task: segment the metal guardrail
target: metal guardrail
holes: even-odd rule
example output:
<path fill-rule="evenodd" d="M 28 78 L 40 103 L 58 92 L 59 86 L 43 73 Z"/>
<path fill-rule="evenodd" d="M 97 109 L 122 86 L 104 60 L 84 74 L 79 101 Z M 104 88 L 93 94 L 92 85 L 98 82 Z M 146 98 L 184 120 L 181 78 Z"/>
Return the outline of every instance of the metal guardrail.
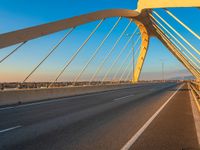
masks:
<path fill-rule="evenodd" d="M 56 88 L 67 87 L 84 86 L 93 86 L 110 85 L 131 84 L 131 83 L 130 79 L 129 81 L 107 81 L 101 82 L 103 81 L 97 81 L 91 82 L 91 83 L 87 81 L 77 82 L 76 83 L 72 82 L 56 82 L 55 81 L 54 86 L 50 87 L 48 86 L 52 83 L 48 82 L 28 82 L 24 83 L 18 82 L 14 82 L 0 83 L 0 91 L 6 90 L 10 90 L 27 89 L 34 89 L 39 88 L 37 89 L 44 88 Z M 170 80 L 164 81 L 156 80 L 144 81 L 146 80 L 141 80 L 141 81 L 137 83 L 158 83 L 173 82 L 177 82 L 179 81 Z"/>
<path fill-rule="evenodd" d="M 200 96 L 199 83 L 195 82 L 190 82 L 189 85 L 191 92 L 191 93 L 193 97 L 199 112 L 200 112 Z"/>
<path fill-rule="evenodd" d="M 200 91 L 200 82 L 194 81 L 191 82 L 191 83 L 196 89 L 196 90 Z"/>
<path fill-rule="evenodd" d="M 197 101 L 198 99 L 200 103 L 200 82 L 196 82 L 192 81 L 190 85 L 192 91 L 194 95 L 197 99 Z"/>
<path fill-rule="evenodd" d="M 13 82 L 11 83 L 0 83 L 0 91 L 4 90 L 21 89 L 27 89 L 44 88 L 48 88 L 51 83 L 49 82 L 29 82 L 25 83 L 17 82 Z M 74 84 L 73 82 L 57 82 L 53 84 L 55 85 L 50 88 L 54 88 L 63 87 L 82 86 L 90 86 L 105 85 L 109 85 L 113 84 L 111 85 L 120 84 L 131 84 L 131 81 L 112 82 L 106 81 L 102 83 L 101 81 L 97 81 L 89 83 L 90 82 L 84 81 L 82 82 L 78 82 Z"/>

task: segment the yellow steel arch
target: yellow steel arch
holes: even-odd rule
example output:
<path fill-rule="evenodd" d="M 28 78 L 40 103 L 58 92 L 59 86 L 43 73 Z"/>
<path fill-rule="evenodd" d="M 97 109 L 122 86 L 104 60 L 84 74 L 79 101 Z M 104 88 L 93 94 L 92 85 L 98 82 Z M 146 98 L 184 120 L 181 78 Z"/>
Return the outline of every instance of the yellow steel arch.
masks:
<path fill-rule="evenodd" d="M 158 31 L 154 26 L 152 21 L 150 20 L 149 13 L 151 13 L 151 10 L 144 10 L 146 11 L 142 11 L 138 17 L 136 17 L 137 19 L 135 22 L 140 28 L 142 36 L 142 41 L 140 54 L 137 61 L 133 76 L 132 81 L 134 83 L 138 82 L 140 75 L 141 71 L 145 58 L 148 48 L 149 39 L 154 36 L 155 37 L 157 37 L 170 52 L 186 67 L 197 80 L 200 80 L 200 73 L 185 57 L 185 56 L 180 53 L 172 44 L 173 43 L 168 43 L 171 41 L 168 41 L 164 40 L 162 36 L 158 33 Z"/>
<path fill-rule="evenodd" d="M 134 83 L 138 82 L 141 72 L 144 62 L 147 52 L 149 43 L 149 37 L 150 39 L 149 32 L 148 33 L 147 29 L 143 23 L 139 21 L 136 20 L 135 22 L 138 27 L 139 27 L 141 34 L 142 40 L 139 56 L 137 60 L 136 65 L 134 69 L 134 71 L 132 79 L 132 83 Z"/>
<path fill-rule="evenodd" d="M 9 46 L 26 41 L 27 41 L 44 36 L 50 34 L 67 29 L 78 26 L 84 24 L 94 21 L 104 19 L 104 18 L 119 17 L 119 16 L 129 18 L 134 18 L 138 16 L 139 14 L 138 12 L 134 10 L 120 9 L 115 9 L 111 10 L 107 10 L 99 11 L 83 15 L 77 16 L 71 18 L 58 21 L 40 25 L 24 29 L 8 33 L 2 34 L 0 34 L 0 48 L 3 48 Z"/>
<path fill-rule="evenodd" d="M 141 33 L 142 37 L 142 41 L 140 53 L 134 73 L 135 73 L 133 77 L 133 82 L 137 82 L 139 78 L 141 71 L 145 58 L 148 47 L 149 37 L 147 33 L 147 29 L 143 23 L 139 21 L 139 15 L 141 14 L 134 10 L 116 9 L 114 10 L 107 10 L 91 13 L 84 15 L 78 16 L 71 18 L 54 22 L 36 26 L 16 31 L 8 33 L 2 34 L 0 36 L 0 48 L 1 48 L 9 46 L 26 41 L 27 41 L 44 36 L 50 34 L 66 29 L 70 28 L 84 24 L 94 21 L 106 18 L 115 17 L 121 16 L 120 17 L 132 18 L 138 27 Z"/>
<path fill-rule="evenodd" d="M 180 7 L 200 7 L 200 0 L 138 0 L 138 4 L 137 9 L 139 12 L 144 9 L 162 8 L 173 7 L 175 8 Z"/>
<path fill-rule="evenodd" d="M 44 36 L 50 34 L 70 28 L 74 27 L 94 21 L 107 18 L 114 17 L 121 17 L 132 18 L 133 20 L 139 28 L 142 36 L 142 40 L 140 53 L 137 61 L 132 80 L 133 83 L 138 82 L 142 68 L 148 48 L 149 42 L 149 37 L 156 36 L 175 56 L 180 62 L 184 64 L 189 71 L 198 79 L 200 78 L 199 72 L 189 63 L 187 61 L 183 56 L 174 52 L 172 47 L 171 49 L 163 40 L 157 33 L 157 32 L 153 26 L 148 14 L 151 10 L 147 10 L 140 12 L 139 11 L 143 9 L 150 8 L 171 7 L 175 7 L 179 6 L 180 7 L 184 5 L 185 7 L 196 6 L 200 6 L 200 1 L 191 0 L 192 3 L 188 3 L 184 1 L 181 3 L 177 0 L 173 0 L 173 2 L 168 2 L 161 3 L 153 0 L 150 4 L 148 0 L 139 0 L 138 5 L 138 10 L 133 10 L 119 9 L 99 11 L 91 13 L 62 20 L 45 24 L 40 25 L 24 29 L 16 31 L 3 34 L 0 35 L 0 48 L 8 47 L 9 46 L 27 41 Z M 176 1 L 178 3 L 172 3 Z M 158 0 L 163 1 L 165 0 Z"/>

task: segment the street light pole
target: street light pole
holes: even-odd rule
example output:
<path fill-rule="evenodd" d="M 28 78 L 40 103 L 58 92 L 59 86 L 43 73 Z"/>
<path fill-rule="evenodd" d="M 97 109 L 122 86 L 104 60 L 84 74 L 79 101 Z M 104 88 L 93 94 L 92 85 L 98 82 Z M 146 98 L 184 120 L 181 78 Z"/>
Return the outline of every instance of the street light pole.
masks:
<path fill-rule="evenodd" d="M 165 63 L 164 65 L 164 59 L 161 59 L 162 69 L 162 80 L 164 83 L 165 77 L 164 67 Z"/>
<path fill-rule="evenodd" d="M 134 40 L 132 38 L 132 46 L 131 44 L 132 53 L 133 57 L 132 55 L 133 68 L 132 77 L 132 82 L 135 82 L 134 75 L 135 64 L 134 61 L 135 61 L 134 56 Z M 132 36 L 130 34 L 126 34 L 127 37 Z M 139 32 L 137 32 L 136 35 L 139 35 Z"/>
<path fill-rule="evenodd" d="M 164 62 L 162 62 L 162 79 L 164 83 Z"/>
<path fill-rule="evenodd" d="M 132 80 L 134 83 L 134 68 L 135 70 L 134 63 L 134 40 L 132 43 L 132 54 L 133 56 L 132 57 L 133 61 L 132 59 L 133 63 L 133 69 Z"/>

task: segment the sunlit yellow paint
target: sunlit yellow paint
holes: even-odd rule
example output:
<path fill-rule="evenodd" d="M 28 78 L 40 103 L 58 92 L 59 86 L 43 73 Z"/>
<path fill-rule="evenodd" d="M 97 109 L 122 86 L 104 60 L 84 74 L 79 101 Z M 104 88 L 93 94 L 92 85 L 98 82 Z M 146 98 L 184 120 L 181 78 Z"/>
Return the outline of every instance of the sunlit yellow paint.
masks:
<path fill-rule="evenodd" d="M 143 10 L 144 9 L 160 8 L 175 7 L 173 8 L 182 7 L 200 7 L 200 0 L 138 0 L 138 7 L 137 9 L 139 12 Z"/>

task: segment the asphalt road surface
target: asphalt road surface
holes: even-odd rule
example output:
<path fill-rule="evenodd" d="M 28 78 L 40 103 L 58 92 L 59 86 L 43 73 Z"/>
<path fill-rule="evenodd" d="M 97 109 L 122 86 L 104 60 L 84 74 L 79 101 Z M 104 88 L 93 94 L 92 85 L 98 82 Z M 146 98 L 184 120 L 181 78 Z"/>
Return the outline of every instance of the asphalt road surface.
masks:
<path fill-rule="evenodd" d="M 0 108 L 0 149 L 3 150 L 118 150 L 122 149 L 152 150 L 186 150 L 199 148 L 197 137 L 187 84 L 167 83 L 146 84 L 136 85 L 130 88 L 109 91 L 56 99 L 51 100 Z"/>

